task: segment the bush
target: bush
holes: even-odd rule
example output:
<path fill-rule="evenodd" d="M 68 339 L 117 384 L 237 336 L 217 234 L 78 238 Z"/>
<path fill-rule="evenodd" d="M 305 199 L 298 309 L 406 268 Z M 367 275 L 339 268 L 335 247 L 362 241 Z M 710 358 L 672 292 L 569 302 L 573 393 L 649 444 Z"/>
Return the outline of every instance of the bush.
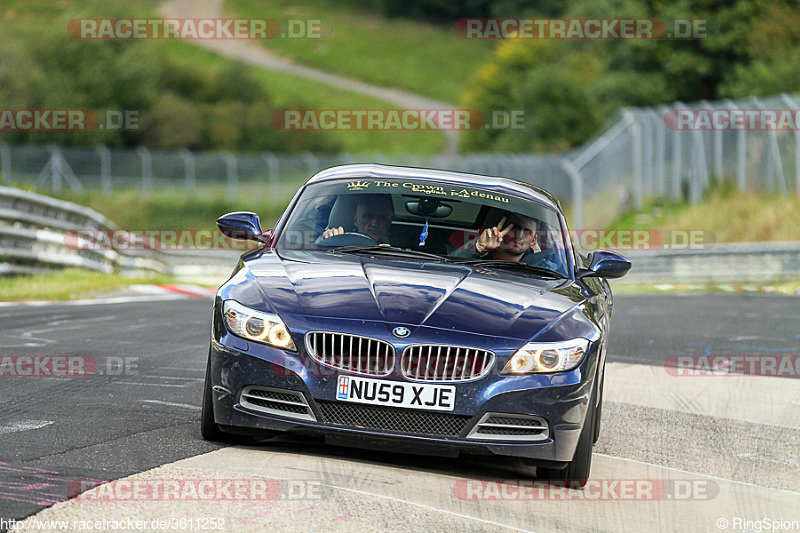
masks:
<path fill-rule="evenodd" d="M 729 97 L 761 96 L 800 90 L 800 38 L 796 30 L 800 22 L 800 8 L 797 1 L 681 0 L 665 3 L 653 3 L 642 0 L 579 0 L 561 8 L 555 16 L 567 18 L 653 18 L 662 20 L 669 31 L 674 20 L 705 20 L 707 37 L 692 39 L 665 39 L 525 41 L 500 41 L 491 60 L 481 67 L 463 96 L 462 102 L 466 107 L 483 110 L 524 110 L 529 119 L 525 132 L 482 131 L 465 134 L 464 148 L 471 151 L 494 150 L 535 150 L 556 151 L 573 147 L 587 140 L 593 131 L 621 108 L 627 106 L 655 106 L 680 101 L 714 100 Z"/>
<path fill-rule="evenodd" d="M 303 131 L 295 135 L 275 132 L 270 125 L 272 98 L 261 81 L 243 64 L 227 61 L 214 69 L 202 70 L 170 61 L 157 43 L 150 41 L 83 40 L 73 39 L 65 30 L 68 21 L 85 14 L 80 9 L 68 11 L 51 22 L 27 27 L 24 36 L 0 32 L 0 96 L 6 109 L 82 109 L 95 111 L 103 120 L 106 110 L 131 110 L 139 113 L 139 129 L 124 130 L 100 129 L 78 132 L 7 132 L 0 136 L 6 142 L 55 142 L 67 145 L 86 145 L 135 146 L 141 144 L 160 149 L 255 150 L 298 150 L 337 151 L 341 148 L 322 132 L 313 135 Z M 120 4 L 112 4 L 103 14 L 110 18 L 131 16 Z M 289 103 L 289 107 L 303 107 L 302 103 Z"/>

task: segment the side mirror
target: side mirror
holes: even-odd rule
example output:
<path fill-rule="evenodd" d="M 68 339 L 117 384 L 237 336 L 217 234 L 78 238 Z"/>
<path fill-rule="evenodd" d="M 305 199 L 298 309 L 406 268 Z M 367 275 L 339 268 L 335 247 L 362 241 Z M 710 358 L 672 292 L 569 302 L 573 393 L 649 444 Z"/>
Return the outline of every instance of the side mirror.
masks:
<path fill-rule="evenodd" d="M 251 240 L 264 243 L 269 243 L 272 239 L 272 231 L 270 230 L 265 233 L 261 229 L 259 217 L 256 213 L 241 211 L 226 214 L 217 219 L 217 225 L 221 233 L 230 238 L 241 240 Z"/>
<path fill-rule="evenodd" d="M 615 252 L 605 251 L 600 251 L 594 252 L 588 269 L 581 269 L 578 273 L 578 278 L 589 277 L 618 278 L 622 277 L 628 273 L 631 267 L 631 262 L 623 256 Z"/>

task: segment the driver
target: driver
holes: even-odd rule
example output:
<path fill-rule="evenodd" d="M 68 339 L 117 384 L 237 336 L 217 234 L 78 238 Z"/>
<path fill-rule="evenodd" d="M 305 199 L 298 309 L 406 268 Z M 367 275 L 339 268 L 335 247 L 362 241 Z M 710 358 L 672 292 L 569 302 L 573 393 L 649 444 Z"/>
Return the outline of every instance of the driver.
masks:
<path fill-rule="evenodd" d="M 451 254 L 452 257 L 459 257 L 475 259 L 490 259 L 522 262 L 532 265 L 540 266 L 559 271 L 557 259 L 554 251 L 534 251 L 537 240 L 537 235 L 541 228 L 540 222 L 536 219 L 517 214 L 508 214 L 500 219 L 497 225 L 484 229 L 472 246 L 469 242 Z"/>
<path fill-rule="evenodd" d="M 390 195 L 360 195 L 354 215 L 354 221 L 356 232 L 369 236 L 378 243 L 388 243 L 387 233 L 390 227 L 393 215 L 393 206 Z M 324 231 L 320 238 L 324 239 L 345 233 L 344 227 L 340 226 L 336 228 L 331 228 Z"/>

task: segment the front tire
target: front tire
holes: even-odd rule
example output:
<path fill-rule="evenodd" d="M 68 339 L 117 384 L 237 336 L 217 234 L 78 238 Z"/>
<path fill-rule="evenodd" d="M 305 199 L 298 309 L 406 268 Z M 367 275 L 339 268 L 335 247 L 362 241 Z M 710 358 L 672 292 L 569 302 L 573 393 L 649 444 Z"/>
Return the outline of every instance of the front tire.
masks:
<path fill-rule="evenodd" d="M 252 444 L 255 440 L 253 436 L 244 434 L 232 433 L 228 433 L 221 430 L 219 425 L 215 423 L 213 405 L 213 391 L 211 381 L 211 355 L 209 352 L 209 356 L 204 383 L 204 389 L 201 410 L 201 435 L 204 440 L 227 444 Z M 279 432 L 263 431 L 257 436 L 261 439 L 267 439 L 279 434 Z"/>
<path fill-rule="evenodd" d="M 204 387 L 201 412 L 201 434 L 204 440 L 218 442 L 225 442 L 225 434 L 220 431 L 219 427 L 214 420 L 212 388 L 211 381 L 211 354 L 209 351 L 209 355 L 204 383 Z"/>
<path fill-rule="evenodd" d="M 592 453 L 596 425 L 595 423 L 596 409 L 593 402 L 595 395 L 592 396 L 586 417 L 573 458 L 564 469 L 554 469 L 539 467 L 536 472 L 537 478 L 541 479 L 565 481 L 576 484 L 580 487 L 584 487 L 590 476 Z"/>
<path fill-rule="evenodd" d="M 599 387 L 599 396 L 595 414 L 593 436 L 593 443 L 596 443 L 599 439 L 602 414 L 603 397 L 604 379 L 604 372 Z"/>

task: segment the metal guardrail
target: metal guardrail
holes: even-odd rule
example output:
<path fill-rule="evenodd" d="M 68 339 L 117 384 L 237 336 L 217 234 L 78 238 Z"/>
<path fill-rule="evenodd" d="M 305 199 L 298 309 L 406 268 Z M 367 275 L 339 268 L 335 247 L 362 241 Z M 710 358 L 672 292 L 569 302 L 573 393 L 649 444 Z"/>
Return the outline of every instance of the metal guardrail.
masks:
<path fill-rule="evenodd" d="M 231 276 L 232 272 L 244 250 L 195 250 L 163 251 L 162 256 L 170 267 L 170 274 L 178 281 L 213 286 L 218 286 L 225 282 Z"/>
<path fill-rule="evenodd" d="M 119 251 L 101 248 L 80 248 L 69 241 L 68 232 L 82 230 L 120 230 L 117 226 L 102 215 L 83 206 L 18 189 L 0 187 L 0 275 L 31 273 L 74 267 L 110 273 L 139 274 L 169 272 L 180 279 L 211 283 L 221 282 L 228 276 L 241 252 L 209 250 L 173 252 L 146 250 Z M 620 281 L 624 283 L 679 282 L 771 282 L 800 279 L 800 242 L 719 243 L 699 249 L 622 251 L 634 263 L 631 273 Z"/>
<path fill-rule="evenodd" d="M 619 280 L 613 280 L 613 284 L 688 283 L 769 283 L 800 280 L 800 242 L 762 242 L 758 243 L 718 243 L 699 249 L 666 249 L 627 251 L 621 250 L 622 254 L 629 258 L 633 265 L 629 274 Z M 223 283 L 229 276 L 241 252 L 237 251 L 213 250 L 190 252 L 166 252 L 165 256 L 170 264 L 172 275 L 183 281 L 215 285 Z"/>
<path fill-rule="evenodd" d="M 699 250 L 655 250 L 622 252 L 633 263 L 633 267 L 628 275 L 620 280 L 621 283 L 682 282 L 763 282 L 767 283 L 800 279 L 800 242 L 761 242 L 759 243 L 718 243 Z"/>
<path fill-rule="evenodd" d="M 167 272 L 168 266 L 157 252 L 151 250 L 123 252 L 107 249 L 82 249 L 70 241 L 68 232 L 83 230 L 118 230 L 117 226 L 102 215 L 83 206 L 22 190 L 0 186 L 0 275 L 32 273 L 74 267 L 110 273 L 141 274 Z"/>

